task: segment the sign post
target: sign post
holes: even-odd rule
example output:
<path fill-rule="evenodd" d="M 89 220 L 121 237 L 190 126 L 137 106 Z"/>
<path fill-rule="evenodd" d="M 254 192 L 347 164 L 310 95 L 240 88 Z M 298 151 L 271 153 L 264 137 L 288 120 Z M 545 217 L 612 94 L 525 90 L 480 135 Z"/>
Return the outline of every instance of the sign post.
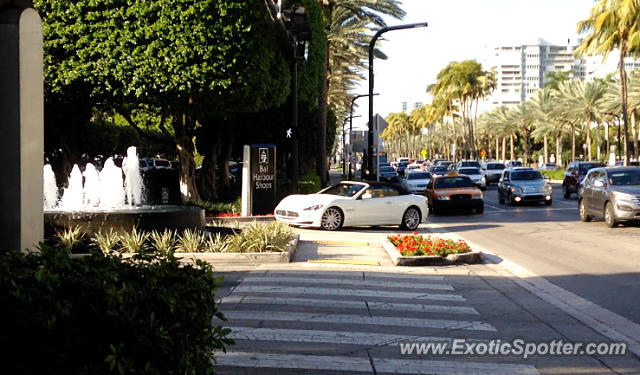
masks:
<path fill-rule="evenodd" d="M 271 144 L 244 145 L 243 170 L 242 197 L 242 216 L 262 215 L 272 213 L 276 203 L 276 146 Z"/>

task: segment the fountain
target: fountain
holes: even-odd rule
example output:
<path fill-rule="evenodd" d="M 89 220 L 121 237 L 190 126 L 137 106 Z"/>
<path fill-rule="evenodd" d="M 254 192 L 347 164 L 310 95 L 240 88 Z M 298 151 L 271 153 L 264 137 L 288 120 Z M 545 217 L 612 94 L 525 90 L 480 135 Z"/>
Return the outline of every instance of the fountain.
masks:
<path fill-rule="evenodd" d="M 43 169 L 44 187 L 43 197 L 45 226 L 48 230 L 79 226 L 88 234 L 111 229 L 130 229 L 134 227 L 146 231 L 167 229 L 181 231 L 188 228 L 199 228 L 204 226 L 204 210 L 196 207 L 169 205 L 144 205 L 144 187 L 139 168 L 139 160 L 136 153 L 136 147 L 128 147 L 127 156 L 123 159 L 122 168 L 115 165 L 113 158 L 108 158 L 99 172 L 93 164 L 88 163 L 83 174 L 78 165 L 74 165 L 67 184 L 58 200 L 58 194 L 60 190 L 56 185 L 55 176 L 50 165 L 45 165 Z"/>

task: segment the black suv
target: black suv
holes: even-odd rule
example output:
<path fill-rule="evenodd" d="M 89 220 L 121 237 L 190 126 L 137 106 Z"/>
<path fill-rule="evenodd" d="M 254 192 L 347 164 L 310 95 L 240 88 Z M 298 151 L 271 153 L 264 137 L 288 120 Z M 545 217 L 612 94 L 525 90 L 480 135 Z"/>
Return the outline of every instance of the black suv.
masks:
<path fill-rule="evenodd" d="M 566 199 L 570 198 L 571 194 L 576 193 L 577 195 L 580 184 L 589 170 L 599 167 L 604 167 L 605 163 L 594 161 L 574 161 L 567 166 L 564 172 L 562 187 L 563 197 Z"/>

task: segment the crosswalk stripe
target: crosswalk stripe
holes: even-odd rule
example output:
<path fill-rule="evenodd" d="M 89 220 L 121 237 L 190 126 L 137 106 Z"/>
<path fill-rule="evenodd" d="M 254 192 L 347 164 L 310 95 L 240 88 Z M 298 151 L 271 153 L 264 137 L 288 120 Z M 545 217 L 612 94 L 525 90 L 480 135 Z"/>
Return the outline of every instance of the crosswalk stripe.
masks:
<path fill-rule="evenodd" d="M 234 289 L 234 293 L 285 293 L 300 294 L 323 295 L 351 296 L 368 297 L 394 298 L 405 299 L 423 299 L 449 301 L 465 301 L 464 297 L 454 294 L 439 294 L 411 292 L 387 291 L 355 289 L 347 289 L 343 288 L 339 289 L 331 288 L 307 287 L 299 286 L 294 287 L 288 286 L 269 286 L 259 285 L 241 284 Z"/>
<path fill-rule="evenodd" d="M 235 310 L 226 312 L 225 315 L 229 320 L 232 327 L 235 320 L 274 321 L 286 321 L 288 322 L 299 321 L 307 323 L 327 323 L 350 324 L 358 324 L 388 326 L 399 326 L 417 328 L 454 329 L 466 330 L 497 331 L 494 327 L 488 323 L 477 321 L 447 320 L 442 319 L 404 318 L 379 316 L 337 314 L 329 313 L 325 314 L 275 311 L 256 311 Z"/>
<path fill-rule="evenodd" d="M 278 342 L 294 342 L 317 343 L 358 345 L 369 346 L 398 346 L 400 342 L 409 342 L 413 343 L 422 342 L 451 342 L 455 339 L 451 337 L 404 335 L 346 331 L 309 330 L 287 329 L 263 328 L 236 326 L 232 326 L 232 331 L 229 337 L 238 340 L 273 341 Z M 465 342 L 481 341 L 465 338 Z"/>
<path fill-rule="evenodd" d="M 458 374 L 492 375 L 496 374 L 507 375 L 536 375 L 540 373 L 532 366 L 507 364 L 433 360 L 419 360 L 387 359 L 373 358 L 371 362 L 367 357 L 328 356 L 287 354 L 254 353 L 229 351 L 225 354 L 221 352 L 216 358 L 218 366 L 262 368 L 297 369 L 312 370 L 366 372 L 373 373 L 375 368 L 375 372 L 410 374 L 432 374 L 436 373 L 441 375 Z"/>
<path fill-rule="evenodd" d="M 451 291 L 455 289 L 451 285 L 443 284 L 409 283 L 395 282 L 380 280 L 357 280 L 341 279 L 319 278 L 285 277 L 245 277 L 242 282 L 255 283 L 259 282 L 272 283 L 295 283 L 318 284 L 352 285 L 357 286 L 386 287 L 390 288 L 394 287 L 408 289 L 427 289 Z"/>
<path fill-rule="evenodd" d="M 474 308 L 461 306 L 432 305 L 412 303 L 412 304 L 365 301 L 354 301 L 298 298 L 247 296 L 234 295 L 223 298 L 220 303 L 224 304 L 258 304 L 263 305 L 272 304 L 277 305 L 300 306 L 323 307 L 332 308 L 359 309 L 375 311 L 390 311 L 413 312 L 467 314 L 478 315 L 479 313 Z"/>
<path fill-rule="evenodd" d="M 379 272 L 379 271 L 323 271 L 322 272 L 302 270 L 270 270 L 265 275 L 265 271 L 252 271 L 248 274 L 255 275 L 264 275 L 272 277 L 275 275 L 282 275 L 300 277 L 315 277 L 321 275 L 327 276 L 335 278 L 340 277 L 359 279 L 405 279 L 412 280 L 416 282 L 433 281 L 441 281 L 446 278 L 442 275 L 436 275 L 416 272 L 408 273 Z"/>

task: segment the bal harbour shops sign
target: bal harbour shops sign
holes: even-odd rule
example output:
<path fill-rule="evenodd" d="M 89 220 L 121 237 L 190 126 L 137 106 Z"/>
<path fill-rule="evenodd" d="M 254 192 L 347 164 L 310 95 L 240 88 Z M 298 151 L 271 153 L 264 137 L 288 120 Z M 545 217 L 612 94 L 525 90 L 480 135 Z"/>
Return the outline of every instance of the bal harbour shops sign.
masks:
<path fill-rule="evenodd" d="M 262 215 L 272 213 L 276 203 L 276 146 L 271 144 L 244 145 L 243 161 L 242 204 L 242 216 Z"/>

